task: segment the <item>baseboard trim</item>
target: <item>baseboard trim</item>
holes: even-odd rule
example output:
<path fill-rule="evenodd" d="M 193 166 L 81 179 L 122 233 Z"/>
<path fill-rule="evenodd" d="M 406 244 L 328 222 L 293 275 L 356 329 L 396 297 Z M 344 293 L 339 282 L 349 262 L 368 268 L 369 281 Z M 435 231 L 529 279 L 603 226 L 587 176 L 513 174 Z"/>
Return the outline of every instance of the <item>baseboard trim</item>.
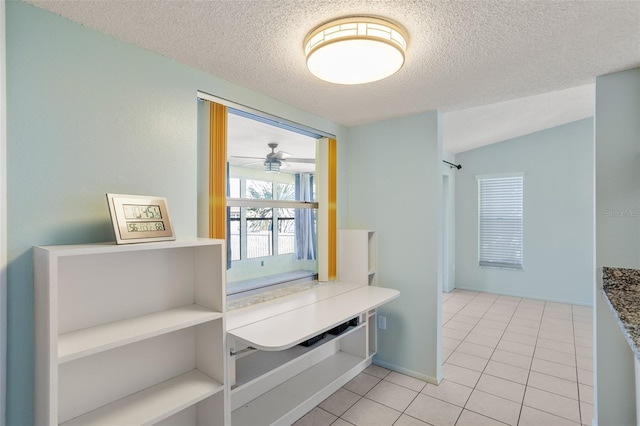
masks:
<path fill-rule="evenodd" d="M 439 384 L 439 381 L 435 378 L 424 374 L 419 372 L 408 369 L 374 358 L 373 364 L 386 368 L 390 370 L 410 376 L 429 383 L 435 384 Z"/>
<path fill-rule="evenodd" d="M 455 289 L 479 292 L 483 293 L 496 294 L 508 296 L 526 298 L 546 301 L 558 303 L 571 304 L 581 306 L 589 307 L 593 307 L 593 304 L 589 304 L 553 298 L 542 298 L 542 297 L 525 294 L 523 294 L 516 292 L 509 292 L 494 290 L 486 289 L 482 289 L 471 287 L 455 285 Z"/>

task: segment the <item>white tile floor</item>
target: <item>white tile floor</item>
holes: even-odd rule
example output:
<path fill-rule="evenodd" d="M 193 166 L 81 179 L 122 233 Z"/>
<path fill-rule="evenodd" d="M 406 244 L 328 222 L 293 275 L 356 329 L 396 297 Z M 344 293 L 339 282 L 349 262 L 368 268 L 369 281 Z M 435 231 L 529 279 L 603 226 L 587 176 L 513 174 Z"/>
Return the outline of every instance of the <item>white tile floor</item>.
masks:
<path fill-rule="evenodd" d="M 443 380 L 438 386 L 372 365 L 298 421 L 295 425 L 334 426 L 351 425 L 361 426 L 378 425 L 412 426 L 421 425 L 446 426 L 515 425 L 540 426 L 591 425 L 593 408 L 592 311 L 587 307 L 466 291 L 455 290 L 443 295 Z"/>

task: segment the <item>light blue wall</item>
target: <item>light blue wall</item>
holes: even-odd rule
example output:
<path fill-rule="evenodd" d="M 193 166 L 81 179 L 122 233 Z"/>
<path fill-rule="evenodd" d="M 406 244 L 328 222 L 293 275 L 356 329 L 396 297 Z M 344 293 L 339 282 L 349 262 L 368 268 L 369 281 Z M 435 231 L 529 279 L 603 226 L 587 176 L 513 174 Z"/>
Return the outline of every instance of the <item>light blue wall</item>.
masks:
<path fill-rule="evenodd" d="M 376 231 L 377 245 L 377 282 L 379 286 L 399 289 L 400 297 L 379 309 L 379 314 L 387 316 L 387 330 L 378 330 L 378 352 L 375 363 L 433 382 L 441 378 L 439 352 L 441 314 L 441 285 L 439 281 L 439 255 L 442 190 L 440 115 L 436 111 L 395 119 L 349 129 L 349 227 L 353 229 L 370 229 Z"/>
<path fill-rule="evenodd" d="M 596 325 L 596 395 L 595 415 L 598 425 L 636 425 L 634 373 L 634 361 L 633 354 L 601 293 L 602 283 L 602 266 L 640 268 L 640 161 L 640 68 L 627 71 L 603 76 L 596 78 L 595 139 L 596 191 L 595 213 L 596 235 L 595 321 Z"/>
<path fill-rule="evenodd" d="M 343 128 L 331 122 L 129 44 L 125 43 L 24 3 L 11 1 L 6 4 L 7 41 L 8 207 L 8 367 L 7 424 L 24 426 L 33 423 L 33 279 L 31 246 L 36 245 L 95 242 L 113 240 L 105 197 L 105 192 L 166 195 L 177 237 L 196 236 L 197 113 L 196 91 L 201 90 L 336 135 L 339 141 L 339 156 L 347 158 Z M 345 164 L 339 159 L 339 181 L 345 177 Z M 346 209 L 339 209 L 338 224 L 345 223 Z M 339 184 L 338 203 L 343 203 L 346 195 Z"/>
<path fill-rule="evenodd" d="M 455 180 L 458 170 L 443 162 L 441 166 L 443 183 L 443 190 L 442 195 L 443 203 L 442 207 L 443 211 L 443 220 L 441 228 L 442 234 L 442 246 L 441 250 L 442 254 L 442 281 L 443 291 L 448 292 L 452 291 L 455 287 L 455 237 L 456 233 L 455 228 Z M 457 165 L 455 155 L 443 149 L 442 159 Z"/>
<path fill-rule="evenodd" d="M 587 305 L 592 305 L 593 261 L 593 179 L 593 119 L 586 119 L 457 154 L 455 160 L 463 166 L 456 174 L 456 288 L 468 289 Z M 523 271 L 478 267 L 478 211 L 477 175 L 524 172 Z"/>

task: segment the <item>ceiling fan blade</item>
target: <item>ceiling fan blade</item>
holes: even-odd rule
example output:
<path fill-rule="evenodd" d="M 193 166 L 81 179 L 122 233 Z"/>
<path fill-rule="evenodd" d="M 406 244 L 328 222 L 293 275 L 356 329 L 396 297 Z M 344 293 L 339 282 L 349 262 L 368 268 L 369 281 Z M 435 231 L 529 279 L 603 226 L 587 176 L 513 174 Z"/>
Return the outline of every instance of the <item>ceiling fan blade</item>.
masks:
<path fill-rule="evenodd" d="M 273 156 L 281 160 L 284 159 L 288 159 L 292 154 L 289 153 L 284 151 L 279 151 Z"/>
<path fill-rule="evenodd" d="M 258 157 L 240 156 L 235 156 L 231 155 L 230 158 L 246 159 L 263 160 L 264 160 L 264 157 Z"/>
<path fill-rule="evenodd" d="M 287 158 L 283 159 L 286 160 L 288 162 L 298 163 L 315 164 L 315 159 L 311 158 L 294 158 L 290 157 L 292 158 Z"/>
<path fill-rule="evenodd" d="M 236 164 L 236 166 L 241 167 L 259 165 L 263 165 L 264 163 L 262 159 L 257 160 L 259 161 L 250 161 L 246 163 L 238 164 Z"/>

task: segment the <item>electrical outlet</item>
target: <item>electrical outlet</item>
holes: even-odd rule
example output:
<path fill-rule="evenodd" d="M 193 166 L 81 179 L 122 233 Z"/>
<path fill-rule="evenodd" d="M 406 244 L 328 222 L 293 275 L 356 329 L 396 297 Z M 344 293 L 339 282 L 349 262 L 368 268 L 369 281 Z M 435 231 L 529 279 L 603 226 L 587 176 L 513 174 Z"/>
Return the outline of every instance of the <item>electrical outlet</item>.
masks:
<path fill-rule="evenodd" d="M 378 328 L 382 330 L 386 330 L 387 327 L 386 316 L 383 316 L 379 315 L 378 318 Z"/>

